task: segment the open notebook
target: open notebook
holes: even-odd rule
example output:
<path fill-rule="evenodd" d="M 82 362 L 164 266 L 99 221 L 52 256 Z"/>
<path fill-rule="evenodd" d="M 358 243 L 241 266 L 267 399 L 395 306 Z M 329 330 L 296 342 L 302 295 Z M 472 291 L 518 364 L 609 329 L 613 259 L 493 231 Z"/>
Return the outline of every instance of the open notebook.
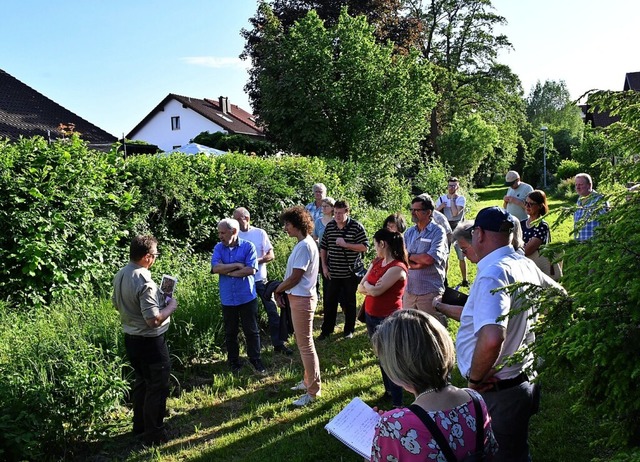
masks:
<path fill-rule="evenodd" d="M 374 437 L 376 424 L 380 421 L 380 415 L 360 399 L 356 397 L 339 413 L 325 425 L 325 429 L 331 434 L 362 457 L 368 459 L 370 459 L 372 443 Z"/>

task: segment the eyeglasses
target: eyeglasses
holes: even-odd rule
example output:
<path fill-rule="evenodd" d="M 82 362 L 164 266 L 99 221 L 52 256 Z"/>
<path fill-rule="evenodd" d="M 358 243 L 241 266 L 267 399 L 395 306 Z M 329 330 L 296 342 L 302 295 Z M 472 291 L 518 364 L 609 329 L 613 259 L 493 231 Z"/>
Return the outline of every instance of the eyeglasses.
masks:
<path fill-rule="evenodd" d="M 533 202 L 525 200 L 524 203 L 525 207 L 531 207 L 535 205 L 540 205 L 535 202 Z"/>
<path fill-rule="evenodd" d="M 417 213 L 422 211 L 426 211 L 428 209 L 418 208 L 410 208 L 411 213 Z"/>
<path fill-rule="evenodd" d="M 158 253 L 150 253 L 150 255 L 155 256 L 153 257 L 158 258 L 160 255 L 159 251 Z"/>

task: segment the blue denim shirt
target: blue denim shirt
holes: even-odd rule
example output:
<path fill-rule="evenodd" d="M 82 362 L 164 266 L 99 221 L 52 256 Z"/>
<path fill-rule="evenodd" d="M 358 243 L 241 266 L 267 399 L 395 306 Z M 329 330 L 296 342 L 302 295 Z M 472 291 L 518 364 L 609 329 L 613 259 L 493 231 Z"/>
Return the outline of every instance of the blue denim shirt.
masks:
<path fill-rule="evenodd" d="M 219 274 L 219 292 L 222 305 L 229 306 L 236 306 L 244 304 L 254 300 L 257 296 L 254 275 L 242 277 L 243 278 Z M 255 247 L 251 242 L 238 238 L 238 245 L 232 247 L 228 247 L 221 243 L 216 244 L 214 248 L 211 260 L 211 265 L 235 263 L 239 262 L 251 267 L 258 269 L 257 254 Z"/>

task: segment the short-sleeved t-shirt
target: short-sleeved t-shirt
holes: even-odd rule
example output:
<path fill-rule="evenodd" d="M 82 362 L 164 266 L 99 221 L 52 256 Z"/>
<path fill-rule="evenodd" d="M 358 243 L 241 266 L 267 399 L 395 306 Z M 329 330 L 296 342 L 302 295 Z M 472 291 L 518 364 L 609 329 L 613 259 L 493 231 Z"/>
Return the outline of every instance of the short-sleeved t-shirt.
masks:
<path fill-rule="evenodd" d="M 263 257 L 273 249 L 269 238 L 266 232 L 262 229 L 250 226 L 247 231 L 239 231 L 238 237 L 253 243 L 256 249 L 257 257 L 259 259 Z M 259 281 L 267 281 L 267 270 L 265 262 L 258 265 L 258 270 L 254 277 L 256 282 Z"/>
<path fill-rule="evenodd" d="M 316 295 L 316 286 L 319 268 L 319 252 L 318 247 L 311 236 L 309 234 L 295 245 L 288 259 L 285 275 L 285 280 L 292 274 L 294 269 L 300 269 L 304 270 L 303 277 L 297 285 L 285 292 L 288 294 L 306 297 L 310 297 Z"/>
<path fill-rule="evenodd" d="M 506 194 L 507 196 L 514 197 L 522 201 L 524 201 L 528 194 L 533 191 L 533 187 L 527 183 L 521 182 L 516 189 L 509 187 Z M 511 214 L 518 218 L 518 220 L 522 220 L 527 219 L 527 214 L 525 210 L 518 205 L 511 203 L 507 203 L 506 210 Z"/>
<path fill-rule="evenodd" d="M 326 227 L 320 245 L 320 249 L 327 251 L 327 262 L 332 279 L 344 279 L 352 277 L 354 264 L 360 256 L 360 252 L 358 252 L 340 247 L 335 243 L 337 238 L 344 238 L 346 242 L 354 244 L 362 244 L 368 247 L 368 241 L 364 227 L 358 222 L 349 217 L 343 228 L 339 228 L 335 220 L 330 221 Z"/>
<path fill-rule="evenodd" d="M 167 331 L 170 321 L 168 317 L 160 326 L 153 328 L 147 325 L 146 320 L 155 318 L 165 306 L 165 300 L 152 278 L 148 269 L 135 263 L 131 262 L 116 274 L 113 281 L 113 289 L 112 302 L 119 312 L 124 333 L 132 335 L 148 337 L 156 337 Z"/>
<path fill-rule="evenodd" d="M 521 220 L 521 226 L 523 233 L 523 238 L 525 245 L 528 243 L 531 238 L 537 238 L 541 240 L 542 244 L 546 244 L 550 243 L 550 232 L 549 227 L 546 221 L 542 220 L 535 226 L 527 227 L 527 220 Z"/>

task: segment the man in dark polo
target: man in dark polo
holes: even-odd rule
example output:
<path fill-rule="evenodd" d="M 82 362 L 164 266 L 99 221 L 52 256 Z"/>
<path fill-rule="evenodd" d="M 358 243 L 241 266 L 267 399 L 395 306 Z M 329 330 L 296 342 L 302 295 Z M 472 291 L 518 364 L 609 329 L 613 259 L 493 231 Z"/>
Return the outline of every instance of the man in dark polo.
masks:
<path fill-rule="evenodd" d="M 343 336 L 351 339 L 355 330 L 356 312 L 356 293 L 359 280 L 353 272 L 360 258 L 360 254 L 367 251 L 368 242 L 364 227 L 358 222 L 349 217 L 350 208 L 346 201 L 336 201 L 334 207 L 334 220 L 329 222 L 326 227 L 320 245 L 320 254 L 323 273 L 328 285 L 325 289 L 325 297 L 323 301 L 324 317 L 318 341 L 326 339 L 334 332 L 336 321 L 338 303 L 342 306 L 345 317 Z"/>

